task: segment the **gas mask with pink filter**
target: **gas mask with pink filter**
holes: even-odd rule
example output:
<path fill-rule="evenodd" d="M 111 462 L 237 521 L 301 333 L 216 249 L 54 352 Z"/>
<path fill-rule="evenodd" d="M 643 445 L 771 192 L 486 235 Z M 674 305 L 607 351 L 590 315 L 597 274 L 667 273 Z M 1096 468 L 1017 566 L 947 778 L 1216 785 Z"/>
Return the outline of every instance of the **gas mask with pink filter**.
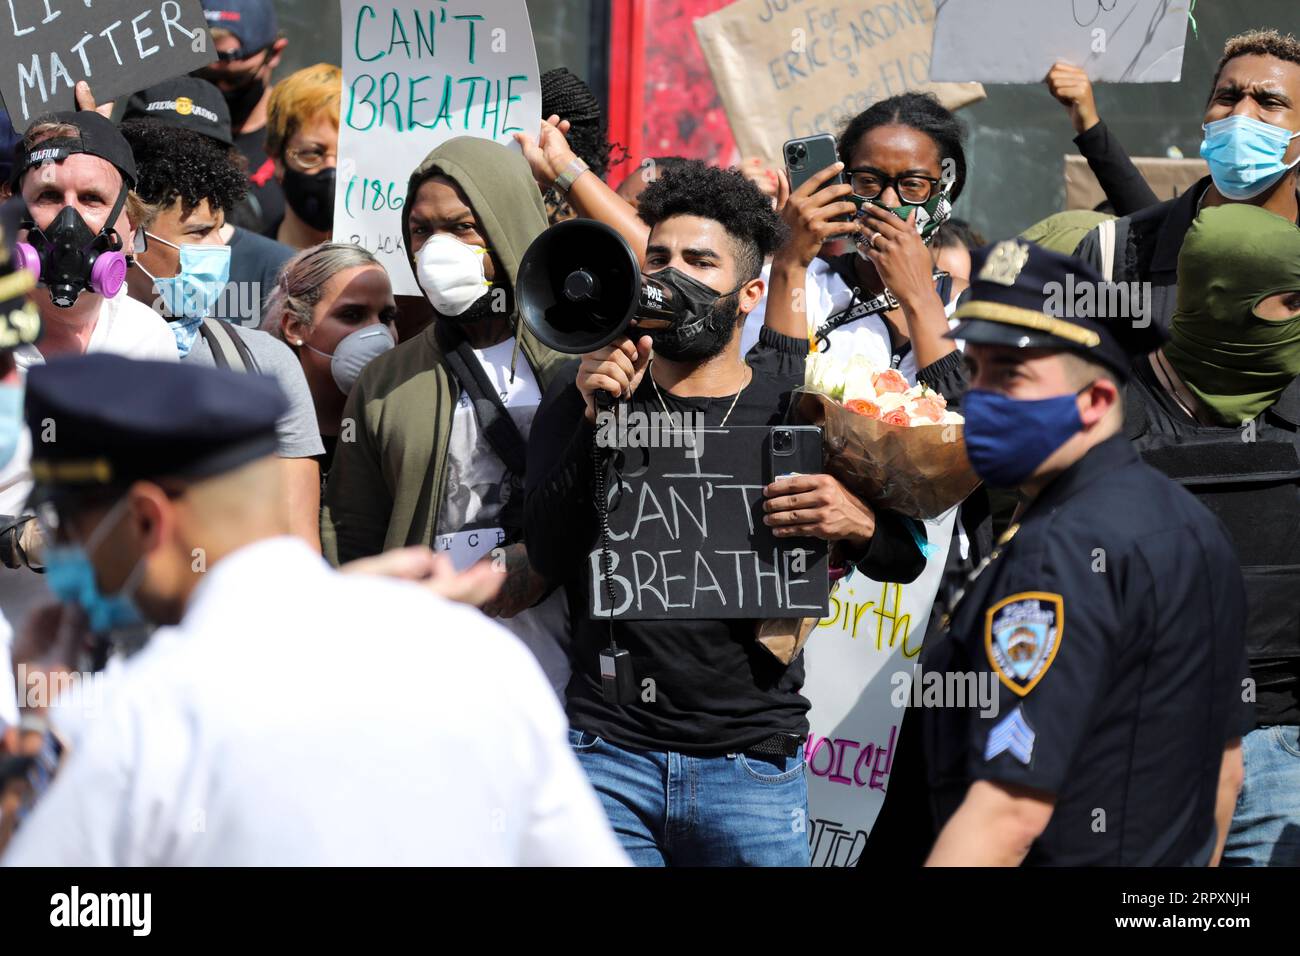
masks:
<path fill-rule="evenodd" d="M 47 227 L 40 229 L 29 219 L 21 225 L 28 230 L 26 241 L 15 243 L 14 263 L 33 272 L 40 285 L 48 288 L 53 304 L 63 308 L 71 308 L 84 291 L 112 298 L 119 292 L 125 279 L 129 263 L 120 236 L 112 225 L 119 218 L 128 190 L 124 184 L 103 228 L 94 233 L 74 207 L 64 206 Z"/>

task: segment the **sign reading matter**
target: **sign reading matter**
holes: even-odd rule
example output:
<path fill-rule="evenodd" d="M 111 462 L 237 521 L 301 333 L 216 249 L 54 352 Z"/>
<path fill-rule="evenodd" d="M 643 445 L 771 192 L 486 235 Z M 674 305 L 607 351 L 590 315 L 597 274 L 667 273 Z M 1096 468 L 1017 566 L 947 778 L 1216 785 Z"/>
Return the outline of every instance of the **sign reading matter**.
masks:
<path fill-rule="evenodd" d="M 4 0 L 0 10 L 0 92 L 14 128 L 20 132 L 42 113 L 75 109 L 75 83 L 86 80 L 101 103 L 206 65 L 215 58 L 200 0 Z"/>
<path fill-rule="evenodd" d="M 373 252 L 387 268 L 397 295 L 421 295 L 407 260 L 401 232 L 401 215 L 410 175 L 435 146 L 457 136 L 477 136 L 512 145 L 515 131 L 538 135 L 541 116 L 540 77 L 525 0 L 419 0 L 413 3 L 342 0 L 342 68 L 344 73 L 333 237 L 338 241 L 355 243 Z"/>
<path fill-rule="evenodd" d="M 610 480 L 609 543 L 612 597 L 602 575 L 602 552 L 598 547 L 589 554 L 591 617 L 615 619 L 708 619 L 821 617 L 828 609 L 829 580 L 826 542 L 810 538 L 776 538 L 762 520 L 767 427 L 747 426 L 658 433 L 682 438 L 659 442 L 653 447 L 623 447 L 618 487 Z"/>

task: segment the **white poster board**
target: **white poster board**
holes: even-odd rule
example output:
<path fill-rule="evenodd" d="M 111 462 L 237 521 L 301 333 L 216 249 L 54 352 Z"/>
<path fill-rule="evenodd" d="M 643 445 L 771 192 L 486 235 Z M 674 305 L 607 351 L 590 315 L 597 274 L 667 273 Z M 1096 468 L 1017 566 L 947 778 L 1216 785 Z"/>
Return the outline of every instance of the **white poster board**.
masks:
<path fill-rule="evenodd" d="M 856 865 L 885 797 L 905 708 L 896 703 L 909 698 L 902 681 L 909 690 L 930 615 L 948 556 L 957 507 L 924 524 L 932 552 L 921 575 L 911 584 L 876 582 L 856 572 L 838 582 L 832 594 L 830 614 L 815 628 L 804 649 L 806 677 L 803 693 L 811 702 L 809 738 L 805 746 L 808 780 L 811 865 L 820 867 Z"/>
<path fill-rule="evenodd" d="M 983 83 L 1042 83 L 1053 63 L 1060 60 L 1085 68 L 1092 82 L 1176 82 L 1180 80 L 1190 0 L 950 0 L 937 0 L 930 75 L 936 81 L 977 81 Z"/>
<path fill-rule="evenodd" d="M 479 136 L 513 146 L 513 133 L 520 131 L 536 136 L 540 128 L 541 99 L 540 76 L 525 0 L 419 0 L 403 3 L 374 0 L 341 0 L 343 81 L 333 237 L 336 241 L 356 243 L 373 252 L 388 270 L 396 295 L 422 295 L 407 260 L 401 233 L 401 214 L 411 173 L 440 143 L 458 136 Z"/>

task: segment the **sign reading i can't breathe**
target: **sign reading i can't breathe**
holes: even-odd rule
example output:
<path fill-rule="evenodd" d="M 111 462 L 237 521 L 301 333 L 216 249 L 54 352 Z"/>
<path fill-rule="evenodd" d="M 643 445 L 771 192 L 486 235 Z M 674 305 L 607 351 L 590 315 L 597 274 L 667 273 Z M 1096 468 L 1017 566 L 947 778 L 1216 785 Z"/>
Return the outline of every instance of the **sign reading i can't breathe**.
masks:
<path fill-rule="evenodd" d="M 539 133 L 541 106 L 540 75 L 525 0 L 417 0 L 413 2 L 342 0 L 342 67 L 344 74 L 333 236 L 338 241 L 355 243 L 373 252 L 387 268 L 397 295 L 421 295 L 406 258 L 401 231 L 401 214 L 410 175 L 433 148 L 456 136 L 477 136 L 512 146 L 514 132 Z"/>
<path fill-rule="evenodd" d="M 613 442 L 621 459 L 616 481 L 609 482 L 608 580 L 604 575 L 605 556 L 598 544 L 589 554 L 589 596 L 592 619 L 745 619 L 821 617 L 827 613 L 829 588 L 827 543 L 813 538 L 777 538 L 762 520 L 769 427 L 745 426 L 686 431 L 652 429 L 652 440 Z"/>
<path fill-rule="evenodd" d="M 0 0 L 0 92 L 14 128 L 21 132 L 35 118 L 46 112 L 75 109 L 75 83 L 86 79 L 100 103 L 204 66 L 214 58 L 206 21 L 199 0 Z"/>

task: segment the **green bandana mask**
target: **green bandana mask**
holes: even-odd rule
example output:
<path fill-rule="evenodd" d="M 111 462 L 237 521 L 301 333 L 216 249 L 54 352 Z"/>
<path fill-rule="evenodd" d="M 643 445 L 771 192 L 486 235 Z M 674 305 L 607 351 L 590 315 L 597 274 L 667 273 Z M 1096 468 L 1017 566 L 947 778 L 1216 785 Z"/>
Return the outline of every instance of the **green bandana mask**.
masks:
<path fill-rule="evenodd" d="M 1300 317 L 1273 321 L 1259 318 L 1255 311 L 1262 300 L 1281 293 L 1300 291 L 1300 230 L 1294 223 L 1260 208 L 1239 202 L 1204 209 L 1188 229 L 1179 257 L 1177 301 L 1165 355 L 1189 389 L 1224 422 L 1237 425 L 1253 419 L 1270 406 L 1300 372 Z"/>
<path fill-rule="evenodd" d="M 917 205 L 904 205 L 897 207 L 890 207 L 876 199 L 858 199 L 861 203 L 875 206 L 892 212 L 901 219 L 907 220 L 911 217 L 924 242 L 928 245 L 939 227 L 951 217 L 952 206 L 949 197 L 951 185 L 947 183 L 941 190 L 930 197 L 925 203 Z"/>

